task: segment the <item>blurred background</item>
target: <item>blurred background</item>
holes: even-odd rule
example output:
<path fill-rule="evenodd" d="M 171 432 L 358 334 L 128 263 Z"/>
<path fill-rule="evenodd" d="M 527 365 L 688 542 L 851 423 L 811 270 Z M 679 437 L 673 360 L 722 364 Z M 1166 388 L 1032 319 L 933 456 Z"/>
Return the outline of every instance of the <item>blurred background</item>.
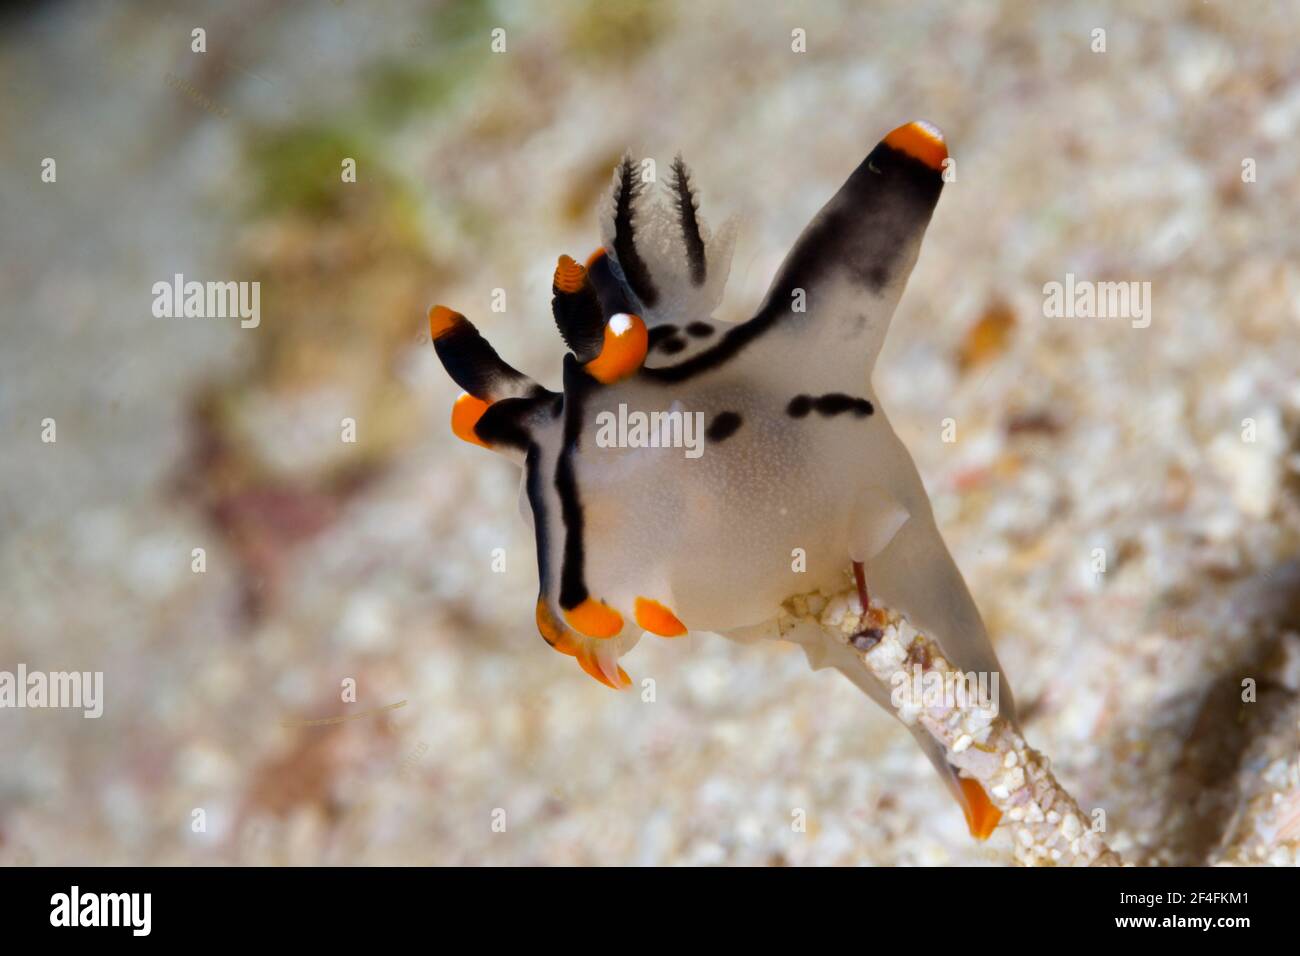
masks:
<path fill-rule="evenodd" d="M 620 153 L 691 163 L 709 223 L 737 214 L 742 228 L 721 318 L 745 319 L 798 231 L 886 131 L 918 117 L 942 127 L 956 163 L 876 372 L 876 383 L 917 463 L 1019 698 L 1026 733 L 1087 811 L 1102 810 L 1110 845 L 1136 863 L 1296 863 L 1300 836 L 1300 347 L 1299 20 L 1295 4 L 1236 2 L 1081 3 L 423 2 L 396 0 L 100 4 L 86 1 L 23 4 L 4 13 L 0 59 L 0 669 L 103 671 L 103 717 L 67 710 L 0 710 L 0 864 L 1003 864 L 1011 859 L 1004 832 L 979 846 L 909 735 L 833 672 L 812 673 L 797 648 L 696 635 L 672 643 L 647 637 L 624 662 L 634 681 L 655 678 L 655 700 L 608 691 L 542 642 L 532 625 L 537 573 L 510 463 L 452 438 L 447 417 L 456 392 L 429 347 L 425 310 L 435 300 L 465 311 L 511 362 L 554 387 L 564 351 L 548 314 L 555 256 L 583 257 L 599 243 L 594 209 Z M 1077 279 L 1151 282 L 1151 321 L 1045 318 L 1043 285 Z M 185 279 L 261 282 L 261 320 L 154 317 L 152 285 Z"/>

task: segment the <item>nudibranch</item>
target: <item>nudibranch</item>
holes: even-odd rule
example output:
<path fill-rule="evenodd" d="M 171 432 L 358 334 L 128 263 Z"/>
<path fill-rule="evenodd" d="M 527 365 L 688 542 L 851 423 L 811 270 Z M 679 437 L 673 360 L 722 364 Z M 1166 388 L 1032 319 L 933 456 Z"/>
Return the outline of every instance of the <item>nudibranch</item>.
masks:
<path fill-rule="evenodd" d="M 964 672 L 998 674 L 1001 670 L 972 598 L 938 531 L 918 470 L 880 405 L 871 380 L 873 366 L 943 187 L 947 147 L 938 129 L 916 121 L 895 129 L 876 145 L 798 237 L 754 316 L 741 324 L 713 320 L 730 265 L 735 230 L 730 223 L 714 232 L 703 221 L 689 173 L 679 156 L 653 202 L 638 165 L 625 155 L 600 210 L 601 245 L 584 263 L 562 255 L 554 271 L 552 312 L 565 346 L 562 392 L 551 391 L 504 362 L 464 315 L 439 305 L 428 313 L 433 344 L 449 375 L 464 391 L 452 407 L 452 431 L 461 438 L 510 457 L 523 467 L 521 507 L 535 531 L 539 584 L 535 623 L 545 641 L 612 689 L 630 686 L 620 661 L 645 631 L 668 638 L 702 630 L 740 639 L 777 636 L 802 642 L 814 667 L 835 666 L 888 709 L 890 692 L 867 674 L 852 648 L 813 631 L 777 632 L 782 604 L 794 595 L 840 588 L 852 567 L 865 608 L 876 598 L 934 637 L 951 663 Z M 997 820 L 979 786 L 959 779 L 932 738 L 914 731 L 981 837 Z M 665 441 L 601 441 L 602 422 L 638 412 Z M 686 455 L 672 433 L 686 418 L 704 424 L 699 454 Z M 1009 714 L 1011 695 L 1002 690 L 1001 709 Z"/>

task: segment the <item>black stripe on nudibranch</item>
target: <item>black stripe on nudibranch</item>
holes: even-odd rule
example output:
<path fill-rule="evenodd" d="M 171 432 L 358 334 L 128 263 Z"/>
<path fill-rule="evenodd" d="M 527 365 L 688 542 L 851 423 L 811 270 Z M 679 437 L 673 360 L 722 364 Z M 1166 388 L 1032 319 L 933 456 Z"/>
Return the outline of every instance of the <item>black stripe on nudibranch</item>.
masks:
<path fill-rule="evenodd" d="M 840 393 L 829 393 L 819 396 L 801 394 L 794 397 L 787 406 L 787 414 L 793 418 L 804 418 L 814 410 L 824 417 L 831 417 L 845 413 L 852 413 L 855 417 L 863 418 L 874 414 L 874 406 L 869 400 Z"/>
<path fill-rule="evenodd" d="M 696 286 L 702 286 L 707 276 L 707 267 L 704 241 L 701 234 L 697 214 L 697 202 L 690 183 L 689 173 L 680 155 L 673 160 L 671 186 L 673 190 L 692 283 Z"/>
<path fill-rule="evenodd" d="M 641 258 L 635 244 L 634 229 L 634 205 L 641 188 L 631 155 L 626 155 L 620 167 L 620 181 L 616 198 L 614 220 L 615 234 L 613 251 L 627 284 L 645 307 L 653 307 L 658 300 L 658 293 L 645 262 Z"/>
<path fill-rule="evenodd" d="M 527 421 L 546 403 L 558 404 L 564 400 L 558 396 L 542 396 L 540 397 L 503 399 L 490 405 L 474 425 L 474 431 L 480 439 L 492 446 L 503 446 L 527 452 L 534 441 Z"/>
<path fill-rule="evenodd" d="M 713 326 L 704 322 L 697 321 L 691 323 L 686 326 L 686 331 L 688 335 L 697 338 L 706 338 L 714 334 L 715 330 Z"/>
<path fill-rule="evenodd" d="M 550 532 L 544 498 L 540 458 L 541 452 L 536 444 L 530 444 L 525 456 L 526 493 L 534 518 L 534 532 L 537 554 L 540 592 L 546 593 L 550 586 L 552 575 L 549 550 Z"/>
<path fill-rule="evenodd" d="M 565 539 L 560 581 L 559 603 L 562 609 L 571 610 L 588 598 L 589 592 L 585 583 L 584 516 L 574 469 L 574 458 L 579 449 L 583 409 L 587 394 L 595 382 L 570 353 L 564 360 L 564 390 L 565 400 L 562 444 L 555 468 L 554 483 L 561 505 L 561 511 L 565 527 Z"/>
<path fill-rule="evenodd" d="M 719 443 L 732 436 L 742 426 L 742 417 L 735 411 L 724 411 L 717 414 L 706 428 L 705 436 L 709 442 Z"/>
<path fill-rule="evenodd" d="M 761 316 L 729 329 L 716 344 L 677 364 L 653 368 L 644 367 L 641 374 L 644 378 L 664 385 L 678 383 L 720 367 L 736 357 L 748 344 L 756 339 L 772 324 L 773 317 L 760 321 Z"/>

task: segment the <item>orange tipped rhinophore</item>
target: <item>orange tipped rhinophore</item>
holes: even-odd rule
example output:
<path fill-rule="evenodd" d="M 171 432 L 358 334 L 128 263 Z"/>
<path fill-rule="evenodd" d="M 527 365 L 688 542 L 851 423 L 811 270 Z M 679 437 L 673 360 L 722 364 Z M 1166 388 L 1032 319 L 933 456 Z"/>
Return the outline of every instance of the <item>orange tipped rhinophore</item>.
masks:
<path fill-rule="evenodd" d="M 627 313 L 620 313 L 611 317 L 605 327 L 603 347 L 598 357 L 587 363 L 586 370 L 602 384 L 612 384 L 629 376 L 638 370 L 644 361 L 648 347 L 648 334 L 644 321 L 638 316 Z"/>
<path fill-rule="evenodd" d="M 993 832 L 1000 820 L 1001 812 L 992 804 L 979 782 L 973 779 L 963 777 L 958 780 L 964 798 L 963 807 L 970 835 L 980 841 L 986 840 Z"/>
<path fill-rule="evenodd" d="M 590 270 L 595 262 L 596 262 L 606 255 L 606 249 L 602 246 L 596 248 L 588 257 L 585 264 L 586 269 Z"/>
<path fill-rule="evenodd" d="M 435 340 L 445 334 L 458 324 L 465 321 L 464 316 L 442 305 L 436 305 L 431 307 L 428 314 L 431 338 Z"/>
<path fill-rule="evenodd" d="M 554 274 L 553 283 L 556 290 L 565 293 L 574 293 L 581 290 L 586 281 L 587 270 L 568 255 L 561 255 Z"/>
<path fill-rule="evenodd" d="M 943 162 L 948 158 L 948 151 L 941 131 L 936 127 L 923 121 L 916 121 L 897 128 L 885 136 L 885 144 L 918 160 L 936 170 L 941 170 Z"/>

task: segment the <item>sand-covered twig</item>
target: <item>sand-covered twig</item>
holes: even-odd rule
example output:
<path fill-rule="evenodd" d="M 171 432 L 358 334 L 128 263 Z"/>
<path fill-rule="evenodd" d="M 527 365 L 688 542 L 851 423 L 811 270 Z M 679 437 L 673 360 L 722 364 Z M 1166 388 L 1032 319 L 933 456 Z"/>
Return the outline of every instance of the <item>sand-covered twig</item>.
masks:
<path fill-rule="evenodd" d="M 960 693 L 946 695 L 941 704 L 905 691 L 914 686 L 919 669 L 927 686 L 966 687 L 966 677 L 947 661 L 934 641 L 911 626 L 901 615 L 873 604 L 864 623 L 853 591 L 824 600 L 796 597 L 785 605 L 790 618 L 815 620 L 831 638 L 854 648 L 864 667 L 886 688 L 905 690 L 890 696 L 897 716 L 908 726 L 919 725 L 945 749 L 948 762 L 978 783 L 1002 816 L 1000 828 L 1010 828 L 1016 860 L 1028 866 L 1122 865 L 1119 856 L 1109 848 L 1071 796 L 1054 777 L 1047 759 L 1030 746 L 1008 718 L 971 697 L 962 702 Z M 879 637 L 853 639 L 864 629 L 864 624 L 879 631 Z"/>

